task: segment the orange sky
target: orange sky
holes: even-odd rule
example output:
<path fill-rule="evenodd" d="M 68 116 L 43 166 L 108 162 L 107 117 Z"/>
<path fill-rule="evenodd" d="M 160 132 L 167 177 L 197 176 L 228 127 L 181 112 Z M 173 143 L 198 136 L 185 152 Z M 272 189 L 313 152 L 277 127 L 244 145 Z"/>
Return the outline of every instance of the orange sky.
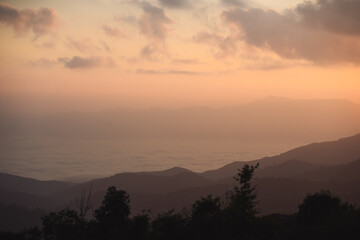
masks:
<path fill-rule="evenodd" d="M 199 105 L 204 106 L 235 105 L 271 95 L 298 98 L 345 98 L 360 104 L 360 19 L 358 15 L 360 8 L 360 0 L 309 2 L 293 1 L 278 1 L 274 4 L 267 0 L 257 1 L 215 0 L 209 1 L 171 0 L 132 1 L 112 0 L 74 1 L 20 0 L 6 1 L 0 0 L 0 91 L 3 107 L 24 107 L 44 109 L 98 109 L 117 106 L 136 107 L 175 107 Z"/>

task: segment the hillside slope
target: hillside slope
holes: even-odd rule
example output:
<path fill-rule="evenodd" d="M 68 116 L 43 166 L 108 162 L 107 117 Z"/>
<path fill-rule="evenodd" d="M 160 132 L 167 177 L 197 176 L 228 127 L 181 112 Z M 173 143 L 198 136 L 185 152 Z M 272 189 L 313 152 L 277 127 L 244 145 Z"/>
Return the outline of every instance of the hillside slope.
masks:
<path fill-rule="evenodd" d="M 4 173 L 0 173 L 0 190 L 18 192 L 25 193 L 42 196 L 47 196 L 55 193 L 65 189 L 73 185 L 73 183 L 57 181 L 42 181 L 30 178 L 27 178 L 13 175 Z"/>
<path fill-rule="evenodd" d="M 234 162 L 217 169 L 204 172 L 200 174 L 205 178 L 213 180 L 217 180 L 230 177 L 235 175 L 238 168 L 241 168 L 246 163 L 254 164 L 259 162 L 261 168 L 281 163 L 290 160 L 297 160 L 307 162 L 311 164 L 322 165 L 326 165 L 345 164 L 360 158 L 360 134 L 349 137 L 340 139 L 336 141 L 323 142 L 319 143 L 314 143 L 294 149 L 276 156 L 264 158 L 247 162 Z"/>

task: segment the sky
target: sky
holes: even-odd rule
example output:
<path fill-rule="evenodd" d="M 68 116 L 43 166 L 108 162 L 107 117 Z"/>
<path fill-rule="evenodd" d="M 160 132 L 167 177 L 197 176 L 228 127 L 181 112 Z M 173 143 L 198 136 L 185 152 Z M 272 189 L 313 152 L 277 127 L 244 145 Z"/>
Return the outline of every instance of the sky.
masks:
<path fill-rule="evenodd" d="M 221 106 L 236 105 L 271 95 L 294 98 L 346 99 L 360 104 L 360 0 L 319 0 L 315 1 L 283 0 L 279 1 L 261 0 L 246 1 L 234 0 L 151 0 L 146 1 L 130 0 L 78 0 L 74 1 L 52 0 L 0 0 L 0 109 L 12 110 L 45 111 L 90 110 L 114 107 L 126 107 L 143 108 L 152 107 Z"/>

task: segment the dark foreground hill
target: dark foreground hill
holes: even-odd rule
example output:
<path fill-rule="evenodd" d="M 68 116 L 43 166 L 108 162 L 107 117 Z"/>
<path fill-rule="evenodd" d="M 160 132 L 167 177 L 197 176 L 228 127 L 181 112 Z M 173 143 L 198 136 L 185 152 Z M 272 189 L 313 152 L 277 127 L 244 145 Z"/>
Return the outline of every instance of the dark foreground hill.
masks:
<path fill-rule="evenodd" d="M 130 214 L 132 209 L 128 193 L 113 186 L 109 187 L 103 197 L 103 201 L 92 211 L 93 215 L 86 218 L 86 212 L 91 206 L 86 203 L 76 210 L 65 208 L 42 215 L 41 220 L 41 227 L 32 227 L 17 233 L 0 230 L 0 239 L 35 240 L 80 240 L 114 240 L 118 239 L 131 240 L 163 240 L 167 239 L 178 240 L 231 240 L 240 239 L 249 240 L 253 239 L 282 240 L 292 239 L 296 240 L 319 239 L 337 240 L 342 239 L 360 239 L 360 207 L 344 201 L 327 190 L 315 191 L 302 197 L 298 204 L 298 208 L 290 213 L 259 214 L 259 209 L 258 193 L 254 184 L 254 174 L 259 165 L 254 166 L 246 165 L 237 173 L 236 186 L 227 192 L 226 202 L 219 198 L 209 195 L 196 198 L 188 209 L 180 212 L 169 210 L 155 216 L 148 209 L 137 214 Z M 271 205 L 273 211 L 279 207 L 284 209 L 284 197 L 276 198 L 284 193 L 280 186 L 280 189 L 272 189 L 271 194 L 273 201 Z M 290 183 L 295 191 L 285 204 L 298 199 L 297 195 L 309 187 L 295 180 Z M 264 183 L 282 185 L 281 179 L 270 180 L 264 178 Z M 317 184 L 312 184 L 312 188 L 317 189 Z M 263 188 L 265 187 L 258 181 L 257 183 Z M 38 220 L 34 218 L 32 224 Z"/>

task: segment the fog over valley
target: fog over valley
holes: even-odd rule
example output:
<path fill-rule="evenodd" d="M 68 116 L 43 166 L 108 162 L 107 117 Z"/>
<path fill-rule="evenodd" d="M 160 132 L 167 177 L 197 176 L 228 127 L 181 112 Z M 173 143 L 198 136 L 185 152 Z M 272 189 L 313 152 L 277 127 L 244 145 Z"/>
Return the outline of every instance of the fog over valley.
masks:
<path fill-rule="evenodd" d="M 123 108 L 98 111 L 84 111 L 42 114 L 2 111 L 1 132 L 0 171 L 28 177 L 34 177 L 40 179 L 56 179 L 77 181 L 106 176 L 121 172 L 148 171 L 161 170 L 177 166 L 199 172 L 216 168 L 235 161 L 248 161 L 278 154 L 298 146 L 315 142 L 333 140 L 360 132 L 360 105 L 343 100 L 298 100 L 276 97 L 268 97 L 251 103 L 237 106 L 217 108 L 195 107 L 166 109 L 162 108 L 140 109 Z"/>

